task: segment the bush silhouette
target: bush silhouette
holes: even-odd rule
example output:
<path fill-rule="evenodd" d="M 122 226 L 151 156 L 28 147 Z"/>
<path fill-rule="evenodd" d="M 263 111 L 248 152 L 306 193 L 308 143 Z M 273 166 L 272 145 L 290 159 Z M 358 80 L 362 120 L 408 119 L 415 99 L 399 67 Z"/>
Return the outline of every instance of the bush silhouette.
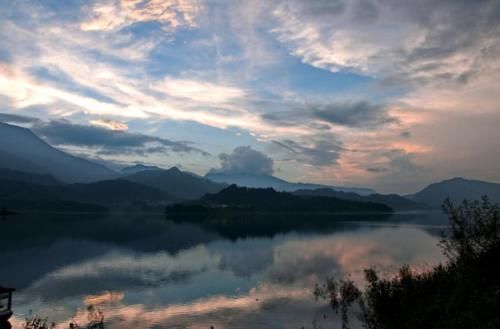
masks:
<path fill-rule="evenodd" d="M 443 235 L 440 245 L 448 259 L 446 263 L 438 265 L 431 269 L 420 273 L 415 271 L 409 266 L 402 267 L 396 275 L 389 279 L 381 279 L 375 269 L 365 269 L 365 275 L 367 286 L 363 290 L 357 287 L 352 280 L 329 278 L 323 285 L 317 285 L 314 292 L 317 298 L 328 299 L 334 311 L 341 312 L 343 329 L 349 328 L 349 310 L 356 306 L 354 313 L 365 328 L 372 329 L 461 329 L 487 329 L 500 328 L 500 230 L 500 207 L 484 198 L 480 201 L 470 202 L 464 201 L 460 206 L 455 206 L 447 199 L 442 206 L 449 219 L 449 229 Z"/>

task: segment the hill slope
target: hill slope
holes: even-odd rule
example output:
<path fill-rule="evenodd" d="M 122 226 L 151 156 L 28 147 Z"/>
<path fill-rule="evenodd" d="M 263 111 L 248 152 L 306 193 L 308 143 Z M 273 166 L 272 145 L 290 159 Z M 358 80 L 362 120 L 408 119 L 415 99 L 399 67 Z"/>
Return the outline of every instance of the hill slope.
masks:
<path fill-rule="evenodd" d="M 395 210 L 402 211 L 424 209 L 428 208 L 428 205 L 421 204 L 396 194 L 390 194 L 386 195 L 380 194 L 374 194 L 363 196 L 358 194 L 338 191 L 326 188 L 310 190 L 298 190 L 292 193 L 298 196 L 319 196 L 332 197 L 345 200 L 350 200 L 364 202 L 369 202 L 385 204 Z"/>
<path fill-rule="evenodd" d="M 73 156 L 54 148 L 42 140 L 28 129 L 3 123 L 0 122 L 0 156 L 2 160 L 0 163 L 0 168 L 18 170 L 30 172 L 49 174 L 60 180 L 67 182 L 90 182 L 117 177 L 115 172 L 103 166 L 78 157 Z"/>
<path fill-rule="evenodd" d="M 200 202 L 209 206 L 240 207 L 264 211 L 304 212 L 392 212 L 391 208 L 382 204 L 362 202 L 320 196 L 304 197 L 299 197 L 287 192 L 278 192 L 271 188 L 263 189 L 248 188 L 232 185 L 215 194 L 208 194 L 203 197 Z"/>
<path fill-rule="evenodd" d="M 355 188 L 345 187 L 329 186 L 317 184 L 301 183 L 292 183 L 276 177 L 268 175 L 238 174 L 208 173 L 205 177 L 215 182 L 238 185 L 238 186 L 254 188 L 272 188 L 278 191 L 285 191 L 289 192 L 304 189 L 309 189 L 330 188 L 338 191 L 351 192 L 363 195 L 375 193 L 373 190 L 366 188 Z"/>
<path fill-rule="evenodd" d="M 138 165 L 135 165 L 127 167 L 121 169 L 120 172 L 123 175 L 131 175 L 139 172 L 151 170 L 163 170 L 163 169 L 156 166 L 152 166 L 140 164 L 136 164 Z"/>
<path fill-rule="evenodd" d="M 437 183 L 431 184 L 419 192 L 406 196 L 414 201 L 428 204 L 432 206 L 440 206 L 445 198 L 449 197 L 453 202 L 460 202 L 465 199 L 470 200 L 475 200 L 479 199 L 484 195 L 488 196 L 493 202 L 500 202 L 500 184 L 477 180 L 473 180 L 461 178 L 454 178 Z"/>
<path fill-rule="evenodd" d="M 74 184 L 46 185 L 37 184 L 19 180 L 11 179 L 0 179 L 0 206 L 4 207 L 29 210 L 40 209 L 48 209 L 44 204 L 56 204 L 50 210 L 59 210 L 56 203 L 65 202 L 71 202 L 77 204 L 89 204 L 109 206 L 120 205 L 129 205 L 135 202 L 150 202 L 167 203 L 175 200 L 163 191 L 139 184 L 124 180 L 110 180 L 93 183 L 84 184 L 80 183 Z"/>
<path fill-rule="evenodd" d="M 56 179 L 52 176 L 47 174 L 29 173 L 17 170 L 5 169 L 0 169 L 0 180 L 10 180 L 36 184 L 41 185 L 46 185 L 50 186 L 63 184 Z"/>
<path fill-rule="evenodd" d="M 216 183 L 204 178 L 193 175 L 189 173 L 183 172 L 175 167 L 173 167 L 167 170 L 151 170 L 141 171 L 131 175 L 123 177 L 124 179 L 141 184 L 156 188 L 180 199 L 193 200 L 198 199 L 208 193 L 214 193 L 223 189 L 227 185 L 219 183 Z"/>

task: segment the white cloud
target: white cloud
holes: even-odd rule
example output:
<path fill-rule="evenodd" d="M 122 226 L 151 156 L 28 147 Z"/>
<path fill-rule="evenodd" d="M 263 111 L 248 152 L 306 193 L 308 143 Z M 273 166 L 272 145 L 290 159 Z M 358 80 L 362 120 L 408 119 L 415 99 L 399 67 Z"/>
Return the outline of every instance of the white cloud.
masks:
<path fill-rule="evenodd" d="M 291 1 L 282 2 L 273 12 L 278 24 L 273 30 L 279 40 L 288 46 L 292 55 L 299 57 L 305 63 L 331 71 L 348 70 L 369 75 L 402 79 L 409 79 L 420 82 L 433 82 L 433 80 L 453 80 L 461 82 L 477 69 L 478 62 L 490 60 L 492 50 L 498 53 L 496 46 L 500 41 L 492 11 L 493 1 L 487 1 L 482 4 L 450 1 L 435 2 L 431 1 L 418 2 L 381 0 L 376 2 L 366 1 L 345 1 L 340 0 L 311 2 Z M 337 6 L 330 5 L 337 2 Z"/>
<path fill-rule="evenodd" d="M 128 125 L 124 123 L 111 120 L 103 119 L 95 119 L 97 120 L 92 120 L 89 122 L 93 125 L 115 131 L 125 131 L 128 129 Z"/>
<path fill-rule="evenodd" d="M 196 18 L 201 9 L 200 3 L 195 0 L 115 0 L 102 3 L 97 3 L 91 7 L 89 19 L 81 23 L 81 29 L 87 31 L 113 31 L 118 30 L 136 23 L 147 22 L 157 22 L 161 24 L 166 31 L 184 26 L 191 28 L 196 27 Z"/>
<path fill-rule="evenodd" d="M 268 175 L 272 175 L 274 168 L 274 161 L 267 155 L 259 151 L 254 150 L 248 146 L 239 146 L 233 150 L 231 154 L 227 154 L 223 153 L 219 155 L 221 162 L 220 168 L 211 169 L 211 172 L 229 174 L 249 174 Z"/>
<path fill-rule="evenodd" d="M 154 88 L 167 94 L 174 97 L 183 98 L 201 103 L 216 104 L 226 103 L 240 99 L 246 96 L 246 92 L 239 88 L 218 84 L 212 82 L 195 80 L 172 78 L 174 77 L 168 77 L 161 82 L 154 85 Z"/>

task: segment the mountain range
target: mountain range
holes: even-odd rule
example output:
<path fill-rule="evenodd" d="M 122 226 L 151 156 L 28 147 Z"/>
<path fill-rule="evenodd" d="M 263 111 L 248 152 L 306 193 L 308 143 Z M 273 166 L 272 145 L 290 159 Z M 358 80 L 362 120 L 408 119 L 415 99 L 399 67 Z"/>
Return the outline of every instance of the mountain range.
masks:
<path fill-rule="evenodd" d="M 167 214 L 188 214 L 192 213 L 196 214 L 216 211 L 221 214 L 230 213 L 236 211 L 246 211 L 300 213 L 361 212 L 389 213 L 393 211 L 391 207 L 379 203 L 355 201 L 322 196 L 298 196 L 288 192 L 281 192 L 277 191 L 272 188 L 257 188 L 239 187 L 234 184 L 214 194 L 207 194 L 196 202 L 185 203 L 183 206 L 178 204 L 167 207 Z"/>
<path fill-rule="evenodd" d="M 278 191 L 285 191 L 289 192 L 304 189 L 310 190 L 312 189 L 329 188 L 338 191 L 356 193 L 360 195 L 367 195 L 375 193 L 374 190 L 367 188 L 357 188 L 321 185 L 322 184 L 298 183 L 292 183 L 270 175 L 256 174 L 232 174 L 209 172 L 205 177 L 215 182 L 225 183 L 230 185 L 233 184 L 240 186 L 255 188 L 266 188 L 270 187 Z"/>
<path fill-rule="evenodd" d="M 49 174 L 59 180 L 70 183 L 79 182 L 93 182 L 101 180 L 113 178 L 118 176 L 116 172 L 102 165 L 94 163 L 84 159 L 70 155 L 51 146 L 41 139 L 28 129 L 0 122 L 0 157 L 1 161 L 0 168 L 12 169 L 20 171 L 45 174 Z"/>
<path fill-rule="evenodd" d="M 130 175 L 135 174 L 139 172 L 146 171 L 159 171 L 163 170 L 162 168 L 155 166 L 139 164 L 135 164 L 137 165 L 130 166 L 123 168 L 120 170 L 120 174 L 125 175 Z"/>
<path fill-rule="evenodd" d="M 163 204 L 179 200 L 164 192 L 154 188 L 122 179 L 104 180 L 91 183 L 63 183 L 48 175 L 33 174 L 5 169 L 0 169 L 0 207 L 8 206 L 10 208 L 29 210 L 64 210 L 87 211 L 100 211 L 108 207 L 129 206 L 138 202 Z"/>
<path fill-rule="evenodd" d="M 32 207 L 36 204 L 43 208 L 50 202 L 55 207 L 70 208 L 78 205 L 78 209 L 102 209 L 91 207 L 141 202 L 157 204 L 167 204 L 184 200 L 197 200 L 208 194 L 214 194 L 233 184 L 251 188 L 272 188 L 277 191 L 294 192 L 295 196 L 306 197 L 326 197 L 368 203 L 382 203 L 396 210 L 425 209 L 429 207 L 438 207 L 447 196 L 457 203 L 464 199 L 475 200 L 486 194 L 494 202 L 500 202 L 500 184 L 462 178 L 455 178 L 432 184 L 417 193 L 403 196 L 395 194 L 386 195 L 378 194 L 373 189 L 343 187 L 304 183 L 293 183 L 270 175 L 210 173 L 203 177 L 176 168 L 164 169 L 158 167 L 139 164 L 124 168 L 119 173 L 104 166 L 66 153 L 51 146 L 28 129 L 0 122 L 0 207 L 8 203 L 13 206 Z"/>
<path fill-rule="evenodd" d="M 175 167 L 173 167 L 167 170 L 147 170 L 139 171 L 131 175 L 123 177 L 123 179 L 155 188 L 181 199 L 190 200 L 201 198 L 204 194 L 218 192 L 228 185 L 225 184 L 217 183 L 205 178 L 196 176 L 190 173 L 184 172 Z"/>
<path fill-rule="evenodd" d="M 338 191 L 328 188 L 320 188 L 322 189 L 308 190 L 298 190 L 292 193 L 298 196 L 317 196 L 330 197 L 344 200 L 348 200 L 362 202 L 380 203 L 388 206 L 397 211 L 402 211 L 422 209 L 429 209 L 428 205 L 414 201 L 396 194 L 389 194 L 385 195 L 376 193 L 368 195 L 360 195 L 355 193 Z"/>
<path fill-rule="evenodd" d="M 415 194 L 407 195 L 406 198 L 421 203 L 427 204 L 433 206 L 440 206 L 445 198 L 447 198 L 456 203 L 465 200 L 478 200 L 483 196 L 487 196 L 491 200 L 495 202 L 500 202 L 500 184 L 477 180 L 467 179 L 459 177 L 431 184 Z"/>

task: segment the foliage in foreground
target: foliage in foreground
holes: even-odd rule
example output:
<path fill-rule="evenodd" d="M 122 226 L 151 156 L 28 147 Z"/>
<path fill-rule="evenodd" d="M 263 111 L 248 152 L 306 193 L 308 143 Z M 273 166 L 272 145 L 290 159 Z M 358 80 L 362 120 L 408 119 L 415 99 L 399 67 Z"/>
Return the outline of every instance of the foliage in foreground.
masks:
<path fill-rule="evenodd" d="M 83 326 L 78 325 L 76 322 L 71 322 L 69 325 L 69 329 L 104 329 L 104 316 L 103 311 L 91 305 L 87 307 L 87 313 L 88 321 L 87 325 Z M 56 329 L 57 327 L 54 322 L 50 323 L 47 318 L 42 318 L 38 316 L 34 316 L 30 314 L 26 319 L 23 329 Z"/>
<path fill-rule="evenodd" d="M 397 275 L 390 279 L 380 278 L 375 269 L 365 269 L 366 288 L 363 290 L 357 287 L 352 280 L 330 278 L 321 286 L 317 286 L 314 292 L 317 297 L 328 299 L 333 309 L 341 312 L 343 329 L 349 328 L 349 315 L 351 309 L 366 329 L 434 329 L 461 329 L 489 329 L 500 328 L 500 207 L 484 198 L 480 201 L 470 202 L 464 201 L 460 206 L 455 206 L 447 199 L 442 208 L 449 217 L 449 231 L 444 233 L 440 244 L 448 261 L 422 273 L 414 271 L 408 266 L 402 267 Z"/>

